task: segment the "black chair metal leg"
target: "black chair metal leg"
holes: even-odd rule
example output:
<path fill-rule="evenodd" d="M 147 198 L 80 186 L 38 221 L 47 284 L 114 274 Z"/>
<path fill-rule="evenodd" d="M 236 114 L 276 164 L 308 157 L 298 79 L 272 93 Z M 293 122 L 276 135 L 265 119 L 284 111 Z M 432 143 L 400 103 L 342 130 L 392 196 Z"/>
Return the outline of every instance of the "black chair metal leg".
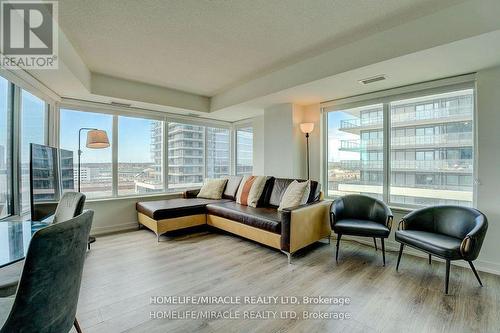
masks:
<path fill-rule="evenodd" d="M 430 266 L 431 263 L 431 254 L 429 254 L 428 257 L 428 262 Z"/>
<path fill-rule="evenodd" d="M 74 326 L 76 330 L 78 333 L 82 333 L 82 331 L 78 322 L 76 318 L 75 318 L 74 322 Z"/>
<path fill-rule="evenodd" d="M 336 252 L 336 262 L 338 262 L 339 245 L 340 244 L 341 234 L 338 234 L 337 237 Z"/>
<path fill-rule="evenodd" d="M 400 262 L 404 247 L 404 244 L 401 243 L 400 246 L 398 257 L 396 268 L 396 272 L 398 270 Z"/>
<path fill-rule="evenodd" d="M 472 262 L 473 261 L 468 261 L 469 264 L 473 272 L 481 287 L 483 286 L 483 285 L 477 272 Z"/>
<path fill-rule="evenodd" d="M 450 269 L 450 260 L 446 260 L 446 269 L 445 286 L 445 294 L 448 294 L 449 281 Z"/>
<path fill-rule="evenodd" d="M 381 243 L 383 258 L 383 265 L 385 268 L 385 249 L 384 240 L 385 239 L 381 238 Z"/>
<path fill-rule="evenodd" d="M 375 247 L 376 252 L 378 250 L 377 245 L 376 238 L 374 237 L 373 239 Z"/>

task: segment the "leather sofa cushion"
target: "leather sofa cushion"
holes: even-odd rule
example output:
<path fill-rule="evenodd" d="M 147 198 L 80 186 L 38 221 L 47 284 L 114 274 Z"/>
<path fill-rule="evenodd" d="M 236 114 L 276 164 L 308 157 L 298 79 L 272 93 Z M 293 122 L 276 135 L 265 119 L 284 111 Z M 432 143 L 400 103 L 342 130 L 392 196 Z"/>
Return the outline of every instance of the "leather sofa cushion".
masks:
<path fill-rule="evenodd" d="M 243 177 L 241 176 L 231 176 L 227 177 L 228 180 L 223 194 L 223 198 L 226 199 L 235 200 L 236 198 L 236 194 L 238 190 L 240 184 Z"/>
<path fill-rule="evenodd" d="M 385 225 L 375 222 L 367 220 L 355 219 L 344 219 L 334 222 L 333 229 L 336 233 L 356 236 L 371 237 L 386 237 L 390 234 L 390 230 Z"/>
<path fill-rule="evenodd" d="M 173 199 L 142 202 L 136 202 L 136 210 L 146 215 L 155 220 L 165 219 L 206 213 L 206 205 L 212 203 L 230 201 L 225 199 L 217 200 L 213 199 L 193 198 L 185 199 L 187 198 L 177 198 Z"/>
<path fill-rule="evenodd" d="M 462 258 L 460 251 L 461 240 L 457 238 L 436 233 L 416 230 L 398 230 L 395 234 L 395 239 L 400 242 L 446 259 L 454 260 Z"/>
<path fill-rule="evenodd" d="M 237 222 L 268 231 L 279 234 L 281 233 L 281 215 L 275 208 L 265 207 L 253 207 L 241 205 L 233 201 L 229 202 L 223 203 L 216 203 L 207 205 L 207 213 L 213 215 L 229 219 Z"/>
<path fill-rule="evenodd" d="M 279 206 L 284 193 L 287 188 L 295 179 L 276 178 L 269 198 L 269 205 L 274 206 Z M 320 187 L 319 183 L 315 181 L 311 181 L 310 194 L 307 203 L 314 202 L 319 200 Z M 303 180 L 297 179 L 298 182 L 303 182 L 307 180 Z"/>

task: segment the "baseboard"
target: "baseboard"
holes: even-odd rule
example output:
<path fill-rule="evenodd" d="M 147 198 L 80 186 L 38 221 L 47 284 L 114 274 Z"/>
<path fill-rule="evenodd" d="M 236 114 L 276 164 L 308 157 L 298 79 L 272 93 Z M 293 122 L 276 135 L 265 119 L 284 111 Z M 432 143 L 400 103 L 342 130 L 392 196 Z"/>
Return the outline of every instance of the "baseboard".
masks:
<path fill-rule="evenodd" d="M 133 230 L 137 230 L 138 228 L 138 223 L 137 221 L 133 221 L 128 223 L 116 225 L 101 227 L 93 227 L 91 230 L 91 235 L 94 236 L 98 236 L 113 233 L 127 231 Z"/>
<path fill-rule="evenodd" d="M 500 275 L 500 264 L 482 260 L 478 259 L 474 261 L 474 265 L 477 270 L 480 271 L 497 275 Z M 342 240 L 346 239 L 349 240 L 354 241 L 367 246 L 374 247 L 372 238 L 349 236 L 346 235 L 342 237 Z M 387 239 L 385 241 L 385 247 L 386 251 L 399 252 L 400 243 Z M 425 253 L 406 246 L 403 253 L 427 259 L 428 255 Z M 462 260 L 457 261 L 451 261 L 452 266 L 453 265 L 470 269 L 468 263 Z M 436 257 L 432 257 L 434 261 L 439 261 L 444 262 L 444 260 Z M 331 236 L 335 238 L 335 234 Z"/>

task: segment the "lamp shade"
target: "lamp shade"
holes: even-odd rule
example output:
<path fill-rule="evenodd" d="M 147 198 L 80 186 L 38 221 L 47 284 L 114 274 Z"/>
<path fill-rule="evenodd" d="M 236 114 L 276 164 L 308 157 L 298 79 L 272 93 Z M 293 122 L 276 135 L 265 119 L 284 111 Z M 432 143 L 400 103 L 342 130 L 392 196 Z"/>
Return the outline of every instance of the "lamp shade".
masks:
<path fill-rule="evenodd" d="M 301 132 L 305 134 L 310 133 L 313 131 L 314 127 L 314 123 L 302 123 L 301 122 L 300 127 Z"/>
<path fill-rule="evenodd" d="M 91 130 L 87 132 L 87 140 L 86 147 L 95 149 L 108 148 L 110 145 L 108 137 L 106 131 L 102 130 Z"/>

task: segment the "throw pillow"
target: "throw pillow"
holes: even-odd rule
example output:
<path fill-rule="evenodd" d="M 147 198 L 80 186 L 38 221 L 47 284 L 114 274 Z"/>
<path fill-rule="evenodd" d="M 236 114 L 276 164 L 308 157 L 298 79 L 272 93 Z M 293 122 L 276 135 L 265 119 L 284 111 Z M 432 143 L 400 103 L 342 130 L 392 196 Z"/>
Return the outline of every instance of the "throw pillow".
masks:
<path fill-rule="evenodd" d="M 262 176 L 245 176 L 241 182 L 237 192 L 236 201 L 239 204 L 253 207 L 257 207 L 258 201 L 262 194 L 268 177 Z"/>
<path fill-rule="evenodd" d="M 310 193 L 310 181 L 300 182 L 294 180 L 287 188 L 284 193 L 279 205 L 278 210 L 280 211 L 284 209 L 298 206 L 307 203 L 308 198 Z"/>
<path fill-rule="evenodd" d="M 198 198 L 213 199 L 221 199 L 227 182 L 227 179 L 206 179 L 204 184 L 200 190 L 199 194 L 197 196 Z"/>

